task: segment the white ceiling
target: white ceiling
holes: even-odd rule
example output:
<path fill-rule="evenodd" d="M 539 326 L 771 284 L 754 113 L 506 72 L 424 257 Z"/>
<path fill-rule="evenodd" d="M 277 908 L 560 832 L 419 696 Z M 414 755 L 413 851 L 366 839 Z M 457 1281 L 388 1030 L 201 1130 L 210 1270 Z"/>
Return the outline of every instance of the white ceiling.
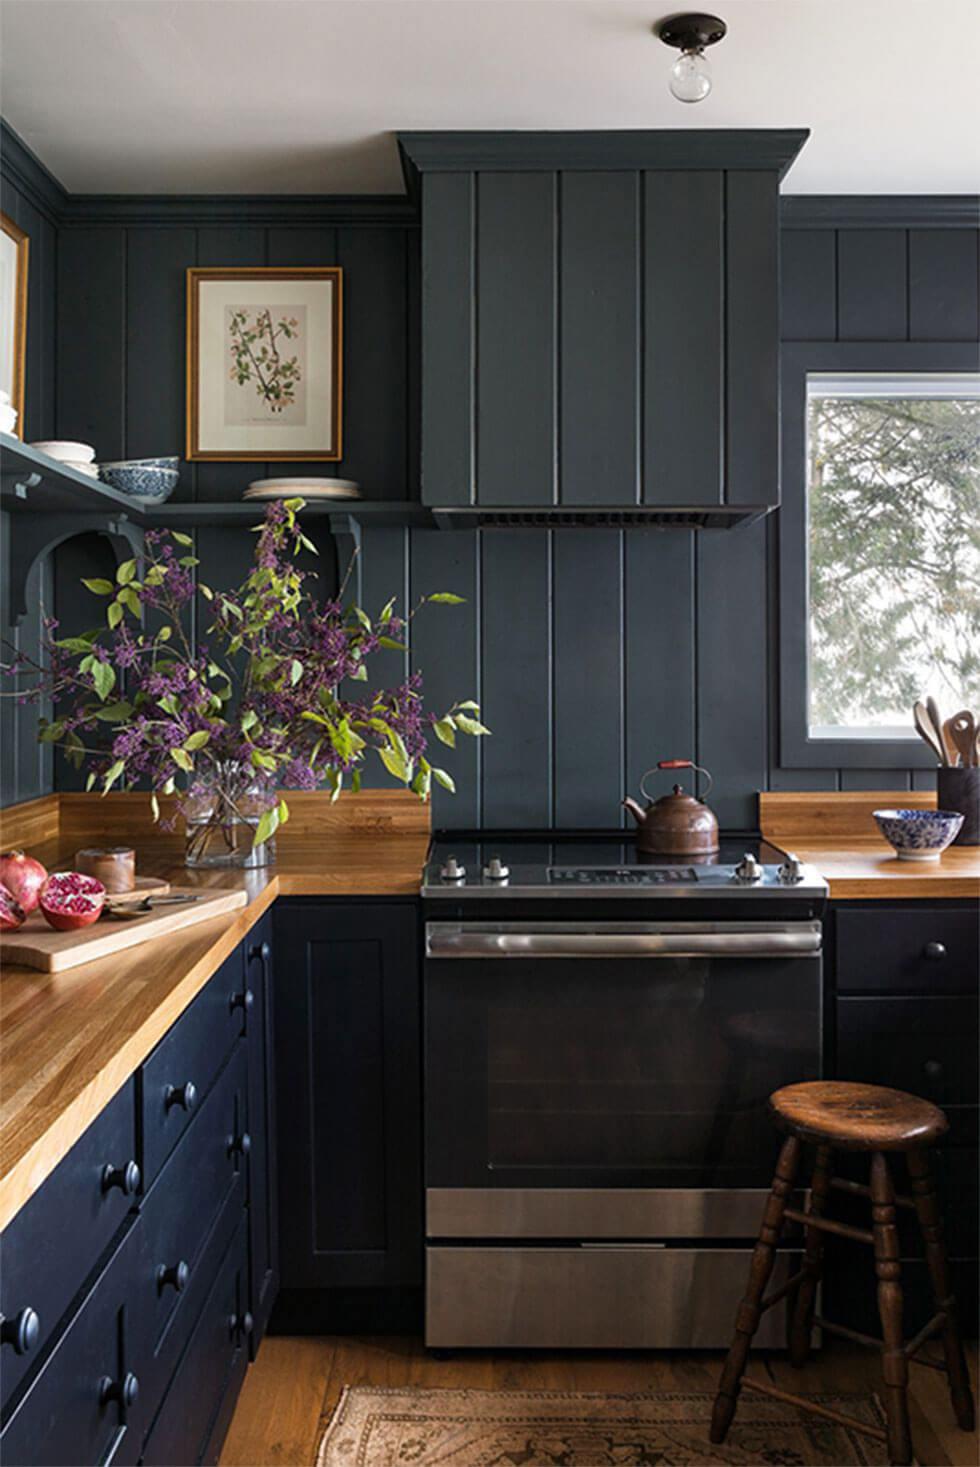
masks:
<path fill-rule="evenodd" d="M 650 35 L 650 24 L 677 6 L 659 0 L 143 0 L 2 0 L 0 94 L 3 116 L 71 192 L 224 193 L 401 192 L 402 186 L 393 134 L 400 129 L 563 129 L 809 126 L 813 134 L 783 187 L 791 193 L 974 193 L 980 187 L 980 0 L 735 0 L 717 0 L 730 35 L 711 52 L 715 87 L 707 101 L 690 107 L 672 99 L 665 82 L 673 54 Z"/>

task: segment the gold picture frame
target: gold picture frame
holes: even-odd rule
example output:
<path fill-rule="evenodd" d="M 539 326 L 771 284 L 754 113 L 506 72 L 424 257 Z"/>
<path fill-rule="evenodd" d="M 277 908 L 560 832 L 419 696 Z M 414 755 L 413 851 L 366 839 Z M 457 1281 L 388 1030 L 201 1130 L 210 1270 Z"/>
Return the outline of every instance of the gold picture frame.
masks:
<path fill-rule="evenodd" d="M 186 456 L 189 461 L 336 462 L 342 458 L 343 271 L 339 266 L 307 267 L 192 267 L 187 270 Z"/>
<path fill-rule="evenodd" d="M 0 213 L 0 231 L 5 238 L 2 244 L 5 258 L 2 263 L 3 298 L 0 302 L 4 353 L 9 352 L 9 370 L 0 374 L 9 378 L 9 385 L 0 380 L 0 387 L 9 390 L 11 405 L 17 412 L 17 420 L 12 432 L 23 440 L 24 434 L 24 409 L 26 366 L 29 246 L 29 236 L 7 215 Z"/>

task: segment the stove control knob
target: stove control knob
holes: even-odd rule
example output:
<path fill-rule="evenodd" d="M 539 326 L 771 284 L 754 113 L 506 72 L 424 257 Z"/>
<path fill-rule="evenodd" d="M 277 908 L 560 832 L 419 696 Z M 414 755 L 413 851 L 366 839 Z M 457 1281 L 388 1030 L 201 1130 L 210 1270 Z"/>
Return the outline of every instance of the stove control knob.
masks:
<path fill-rule="evenodd" d="M 783 864 L 779 867 L 778 874 L 780 883 L 786 885 L 793 885 L 801 883 L 804 879 L 803 864 L 797 856 L 787 852 Z"/>
<path fill-rule="evenodd" d="M 440 870 L 440 876 L 443 881 L 450 882 L 461 882 L 465 880 L 466 874 L 466 867 L 459 863 L 455 855 L 450 855 Z"/>
<path fill-rule="evenodd" d="M 734 873 L 735 879 L 741 884 L 751 884 L 759 882 L 763 876 L 763 868 L 750 853 L 746 853 L 740 862 L 736 865 Z"/>
<path fill-rule="evenodd" d="M 483 873 L 485 878 L 490 881 L 503 883 L 508 880 L 510 873 L 509 869 L 498 856 L 493 856 L 490 860 Z"/>

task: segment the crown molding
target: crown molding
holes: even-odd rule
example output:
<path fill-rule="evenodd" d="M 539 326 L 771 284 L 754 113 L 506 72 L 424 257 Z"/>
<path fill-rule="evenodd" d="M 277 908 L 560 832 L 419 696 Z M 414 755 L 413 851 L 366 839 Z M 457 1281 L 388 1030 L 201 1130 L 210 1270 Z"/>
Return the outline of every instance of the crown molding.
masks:
<path fill-rule="evenodd" d="M 781 223 L 784 228 L 980 228 L 980 195 L 784 195 L 781 199 Z"/>
<path fill-rule="evenodd" d="M 257 227 L 340 227 L 409 228 L 418 226 L 418 212 L 412 201 L 402 195 L 256 196 L 238 195 L 79 195 L 69 196 L 60 221 L 64 227 L 116 226 L 121 227 L 239 227 L 246 224 Z"/>
<path fill-rule="evenodd" d="M 58 224 L 70 196 L 61 184 L 6 122 L 0 117 L 0 165 L 3 177 L 10 181 L 33 205 L 53 223 Z"/>

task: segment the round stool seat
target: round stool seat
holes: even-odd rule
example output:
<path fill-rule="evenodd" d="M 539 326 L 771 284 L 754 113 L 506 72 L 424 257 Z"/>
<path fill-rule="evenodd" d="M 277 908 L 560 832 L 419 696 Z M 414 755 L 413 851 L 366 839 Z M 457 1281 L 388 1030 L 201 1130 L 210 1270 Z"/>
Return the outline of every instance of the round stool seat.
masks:
<path fill-rule="evenodd" d="M 768 1102 L 772 1118 L 778 1127 L 803 1139 L 841 1149 L 863 1151 L 905 1151 L 931 1145 L 949 1129 L 944 1112 L 929 1101 L 889 1088 L 851 1082 L 815 1081 L 787 1086 L 774 1092 Z"/>

